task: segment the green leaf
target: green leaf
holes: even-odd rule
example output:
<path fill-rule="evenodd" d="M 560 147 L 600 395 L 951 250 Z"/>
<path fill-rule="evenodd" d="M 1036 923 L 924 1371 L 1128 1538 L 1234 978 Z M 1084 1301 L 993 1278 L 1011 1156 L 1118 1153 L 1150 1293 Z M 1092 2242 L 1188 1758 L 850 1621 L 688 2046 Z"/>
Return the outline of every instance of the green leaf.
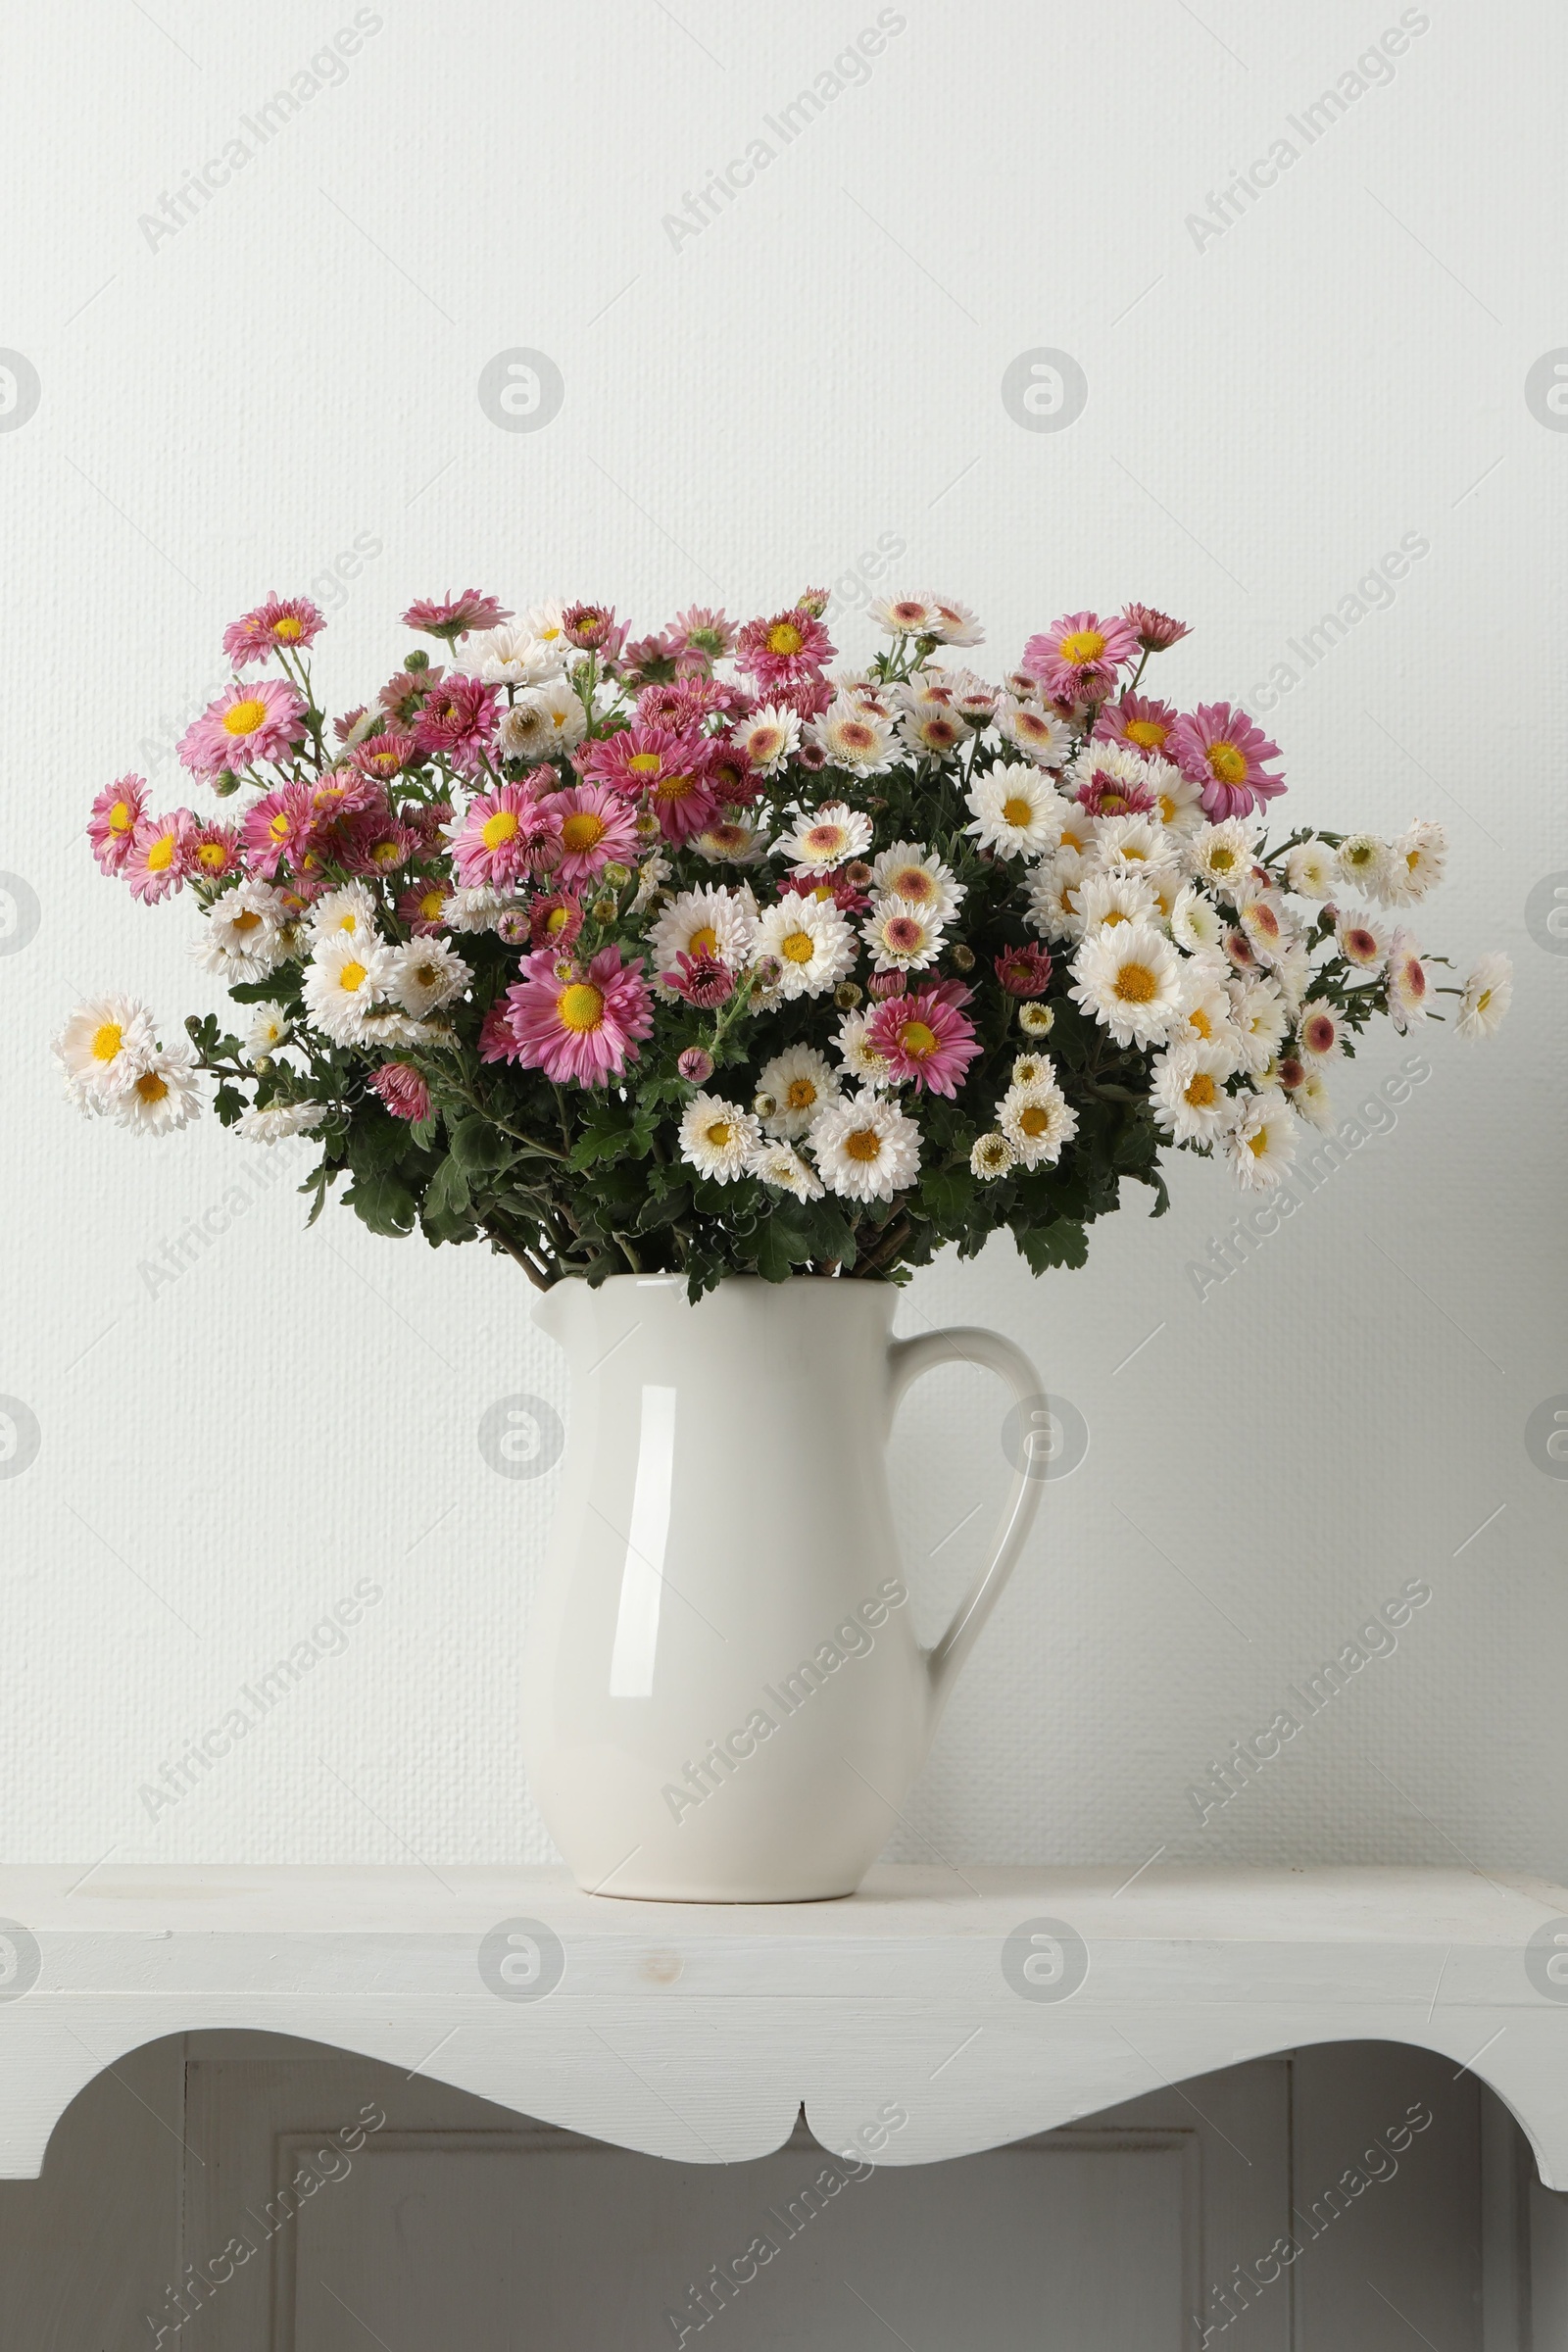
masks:
<path fill-rule="evenodd" d="M 790 1278 L 797 1266 L 809 1261 L 815 1253 L 809 1222 L 783 1205 L 760 1220 L 752 1239 L 755 1243 L 755 1264 L 760 1277 L 770 1282 L 781 1282 Z"/>
<path fill-rule="evenodd" d="M 942 1171 L 932 1168 L 922 1174 L 919 1187 L 920 1202 L 929 1215 L 942 1224 L 960 1224 L 966 1222 L 972 1209 L 976 1188 L 975 1180 L 967 1168 Z"/>
<path fill-rule="evenodd" d="M 474 1113 L 460 1119 L 451 1130 L 451 1152 L 465 1175 L 470 1177 L 494 1174 L 508 1167 L 516 1155 L 516 1148 L 501 1129 L 480 1114 Z"/>
<path fill-rule="evenodd" d="M 477 1230 L 467 1179 L 454 1155 L 448 1155 L 440 1161 L 427 1186 L 419 1212 L 421 1228 L 432 1244 L 453 1243 L 471 1238 Z"/>
<path fill-rule="evenodd" d="M 394 1118 L 377 1103 L 366 1102 L 356 1108 L 350 1126 L 348 1142 L 348 1163 L 357 1179 L 368 1178 L 391 1170 L 410 1149 L 409 1125 Z"/>
<path fill-rule="evenodd" d="M 1074 1219 L 1058 1218 L 1049 1225 L 1014 1229 L 1017 1248 L 1035 1276 L 1055 1267 L 1079 1268 L 1087 1261 L 1088 1238 L 1083 1225 Z"/>
<path fill-rule="evenodd" d="M 392 1238 L 402 1238 L 412 1232 L 416 1217 L 416 1203 L 413 1192 L 388 1170 L 359 1176 L 344 1196 L 345 1201 L 373 1233 Z"/>

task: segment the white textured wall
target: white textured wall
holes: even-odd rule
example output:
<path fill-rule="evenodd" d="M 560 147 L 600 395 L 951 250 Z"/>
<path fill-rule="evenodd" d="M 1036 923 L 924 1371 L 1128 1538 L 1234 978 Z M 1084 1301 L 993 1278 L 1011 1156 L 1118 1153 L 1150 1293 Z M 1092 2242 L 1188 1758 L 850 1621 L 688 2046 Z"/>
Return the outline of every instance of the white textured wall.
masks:
<path fill-rule="evenodd" d="M 560 591 L 610 597 L 646 625 L 710 595 L 744 616 L 902 540 L 888 585 L 956 591 L 982 609 L 997 669 L 1063 607 L 1144 596 L 1200 624 L 1160 676 L 1184 697 L 1249 693 L 1405 533 L 1430 551 L 1270 713 L 1301 811 L 1330 824 L 1435 814 L 1452 828 L 1452 877 L 1421 927 L 1461 957 L 1495 942 L 1518 961 L 1515 1014 L 1488 1053 L 1434 1040 L 1431 1076 L 1294 1218 L 1201 1299 L 1190 1271 L 1239 1205 L 1223 1175 L 1184 1160 L 1165 1222 L 1132 1208 L 1095 1231 L 1089 1269 L 1033 1284 L 1005 1245 L 918 1280 L 901 1326 L 967 1318 L 1013 1334 L 1091 1426 L 1088 1461 L 1050 1493 L 1030 1556 L 961 1686 L 898 1851 L 1004 1859 L 1455 1859 L 1564 1870 L 1560 1764 L 1568 1491 L 1526 1452 L 1531 1411 L 1564 1390 L 1560 1107 L 1567 959 L 1526 930 L 1530 891 L 1568 862 L 1562 823 L 1561 514 L 1568 435 L 1527 406 L 1526 371 L 1568 339 L 1560 262 L 1564 25 L 1551 10 L 1429 7 L 1393 69 L 1308 145 L 1289 124 L 1386 31 L 1398 8 L 1113 1 L 1094 15 L 908 1 L 873 71 L 785 147 L 764 123 L 879 15 L 873 0 L 765 12 L 720 0 L 628 0 L 595 13 L 382 1 L 351 66 L 262 144 L 244 122 L 356 14 L 351 5 L 74 4 L 15 19 L 1 104 L 10 204 L 0 340 L 37 370 L 37 411 L 0 414 L 5 673 L 0 856 L 24 917 L 0 944 L 0 1178 L 7 1211 L 0 1388 L 37 1418 L 37 1459 L 1 1482 L 8 1859 L 459 1859 L 546 1853 L 518 1767 L 517 1652 L 552 1485 L 497 1478 L 476 1449 L 479 1417 L 514 1392 L 565 1399 L 519 1276 L 489 1256 L 375 1241 L 339 1211 L 306 1235 L 281 1163 L 203 1127 L 158 1147 L 81 1123 L 60 1101 L 44 1042 L 77 993 L 123 979 L 172 1014 L 208 1000 L 185 960 L 186 908 L 143 912 L 94 871 L 80 830 L 92 791 L 129 765 L 176 797 L 172 738 L 215 685 L 220 625 L 271 586 L 336 604 L 321 666 L 339 708 L 388 674 L 408 599 L 477 581 L 514 603 Z M 1002 1483 L 998 1399 L 970 1375 L 912 1399 L 897 1445 L 907 1538 L 932 1623 L 979 1553 L 981 1519 L 941 1540 Z M 1412 1577 L 1433 1598 L 1250 1789 L 1200 1827 L 1187 1788 Z M 367 1575 L 384 1596 L 198 1788 L 151 1820 L 137 1792 Z M 555 360 L 565 400 L 543 430 L 499 430 L 475 393 L 485 364 L 518 346 Z M 1089 401 L 1065 430 L 1023 430 L 1000 396 L 1008 363 L 1043 346 L 1078 361 Z M 663 216 L 759 135 L 780 151 L 718 220 L 675 241 Z M 185 226 L 155 237 L 140 218 L 237 134 L 255 150 Z M 1221 234 L 1187 220 L 1282 136 L 1302 152 Z M 228 1229 L 177 1279 L 150 1289 L 142 1266 L 198 1214 L 228 1201 Z M 1343 1088 L 1358 1102 L 1400 1056 L 1385 1036 Z"/>

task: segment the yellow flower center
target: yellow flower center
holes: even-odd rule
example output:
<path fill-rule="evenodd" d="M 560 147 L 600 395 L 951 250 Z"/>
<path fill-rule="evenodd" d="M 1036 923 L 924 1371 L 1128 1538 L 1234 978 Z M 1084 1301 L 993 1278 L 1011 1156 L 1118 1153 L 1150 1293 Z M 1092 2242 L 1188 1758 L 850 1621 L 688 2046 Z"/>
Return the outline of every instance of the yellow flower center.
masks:
<path fill-rule="evenodd" d="M 1194 1007 L 1189 1016 L 1189 1025 L 1196 1033 L 1206 1041 L 1211 1041 L 1213 1033 L 1212 1024 L 1206 1012 L 1200 1007 Z"/>
<path fill-rule="evenodd" d="M 1184 1090 L 1184 1100 L 1195 1108 L 1210 1108 L 1217 1099 L 1217 1089 L 1213 1078 L 1207 1073 L 1200 1072 L 1194 1075 Z"/>
<path fill-rule="evenodd" d="M 1161 792 L 1158 797 L 1158 805 L 1161 821 L 1166 825 L 1170 824 L 1176 812 L 1176 804 L 1172 796 L 1167 792 Z"/>
<path fill-rule="evenodd" d="M 217 872 L 221 871 L 225 861 L 225 852 L 221 844 L 214 843 L 207 843 L 200 846 L 197 854 L 199 861 L 206 870 Z"/>
<path fill-rule="evenodd" d="M 295 615 L 284 614 L 275 621 L 271 632 L 275 640 L 283 642 L 293 642 L 298 640 L 303 632 L 302 623 Z"/>
<path fill-rule="evenodd" d="M 397 863 L 402 854 L 402 844 L 393 837 L 377 842 L 371 847 L 370 858 L 376 865 L 387 866 Z"/>
<path fill-rule="evenodd" d="M 796 1112 L 808 1110 L 817 1101 L 817 1089 L 815 1083 L 808 1077 L 798 1076 L 790 1082 L 785 1092 L 784 1101 L 787 1108 Z M 1480 1004 L 1484 1005 L 1486 999 L 1481 999 Z"/>
<path fill-rule="evenodd" d="M 718 952 L 718 934 L 710 923 L 699 923 L 686 944 L 687 956 L 716 956 Z"/>
<path fill-rule="evenodd" d="M 568 852 L 580 854 L 593 848 L 596 843 L 603 838 L 608 829 L 603 818 L 591 809 L 569 813 L 563 823 L 563 844 Z"/>
<path fill-rule="evenodd" d="M 659 755 L 651 752 L 640 752 L 631 756 L 627 762 L 628 772 L 641 775 L 657 775 L 662 763 Z"/>
<path fill-rule="evenodd" d="M 421 919 L 432 921 L 438 917 L 444 904 L 444 893 L 438 888 L 432 888 L 421 894 L 418 903 L 418 909 Z"/>
<path fill-rule="evenodd" d="M 261 924 L 263 918 L 255 910 L 243 909 L 230 919 L 230 929 L 242 937 Z"/>
<path fill-rule="evenodd" d="M 1245 781 L 1248 770 L 1246 755 L 1235 745 L 1227 741 L 1212 742 L 1206 749 L 1205 758 L 1211 773 L 1219 781 L 1228 785 L 1238 785 Z"/>
<path fill-rule="evenodd" d="M 1232 849 L 1223 845 L 1217 845 L 1211 850 L 1208 860 L 1211 871 L 1217 874 L 1227 874 L 1238 862 L 1237 853 Z"/>
<path fill-rule="evenodd" d="M 1023 829 L 1030 823 L 1034 812 L 1030 802 L 1020 796 L 1011 796 L 1004 803 L 1001 811 L 1004 821 L 1011 827 Z"/>
<path fill-rule="evenodd" d="M 116 1057 L 122 1048 L 122 1030 L 119 1023 L 107 1022 L 98 1027 L 94 1034 L 91 1051 L 94 1058 L 101 1062 L 110 1062 Z"/>
<path fill-rule="evenodd" d="M 589 982 L 575 982 L 564 989 L 556 1000 L 556 1013 L 564 1028 L 576 1035 L 585 1035 L 598 1029 L 603 1022 L 605 1001 L 602 992 Z"/>
<path fill-rule="evenodd" d="M 481 839 L 485 848 L 490 851 L 498 850 L 515 837 L 519 829 L 517 816 L 514 810 L 503 808 L 494 812 L 485 822 L 481 829 Z"/>
<path fill-rule="evenodd" d="M 135 1093 L 142 1102 L 152 1103 L 163 1100 L 170 1091 L 166 1081 L 156 1073 L 149 1071 L 141 1075 L 135 1082 Z"/>
<path fill-rule="evenodd" d="M 718 1119 L 704 1129 L 705 1139 L 710 1147 L 717 1151 L 722 1151 L 728 1147 L 732 1136 L 732 1127 L 730 1122 Z"/>
<path fill-rule="evenodd" d="M 1059 846 L 1073 850 L 1081 855 L 1085 846 L 1082 838 L 1069 828 L 1061 833 Z"/>
<path fill-rule="evenodd" d="M 1113 908 L 1102 917 L 1101 927 L 1107 928 L 1127 922 L 1130 918 L 1123 912 Z"/>
<path fill-rule="evenodd" d="M 1105 639 L 1098 630 L 1089 629 L 1072 632 L 1064 637 L 1058 649 L 1060 658 L 1069 663 L 1078 664 L 1097 661 L 1104 651 Z"/>
<path fill-rule="evenodd" d="M 1051 1123 L 1050 1112 L 1043 1104 L 1028 1104 L 1020 1111 L 1017 1122 L 1021 1132 L 1032 1139 L 1038 1138 L 1048 1131 Z"/>
<path fill-rule="evenodd" d="M 290 821 L 286 812 L 280 809 L 273 813 L 270 821 L 269 828 L 270 837 L 275 843 L 281 843 L 287 839 L 290 827 Z"/>
<path fill-rule="evenodd" d="M 224 731 L 235 737 L 252 734 L 263 724 L 267 716 L 267 706 L 260 698 L 248 697 L 234 704 L 223 713 L 221 723 Z"/>
<path fill-rule="evenodd" d="M 156 840 L 147 853 L 146 863 L 148 871 L 164 871 L 170 867 L 173 859 L 175 843 L 172 834 L 167 834 Z"/>
<path fill-rule="evenodd" d="M 348 993 L 356 993 L 367 978 L 367 967 L 357 960 L 349 959 L 342 966 L 339 975 L 340 986 Z"/>
<path fill-rule="evenodd" d="M 815 943 L 811 934 L 804 930 L 797 930 L 787 935 L 781 943 L 781 953 L 785 958 L 797 964 L 806 964 L 811 961 L 815 951 Z"/>
<path fill-rule="evenodd" d="M 843 1149 L 851 1159 L 863 1163 L 874 1162 L 880 1155 L 882 1147 L 880 1136 L 875 1128 L 862 1128 L 854 1130 L 846 1137 Z"/>
<path fill-rule="evenodd" d="M 921 903 L 933 896 L 935 887 L 931 877 L 922 866 L 908 866 L 890 876 L 887 887 L 892 895 L 916 903 Z"/>
<path fill-rule="evenodd" d="M 122 799 L 114 804 L 109 813 L 109 829 L 116 834 L 123 834 L 131 829 L 133 814 L 130 804 Z"/>
<path fill-rule="evenodd" d="M 563 906 L 558 906 L 550 910 L 545 922 L 545 933 L 548 938 L 555 939 L 565 928 L 568 918 L 568 909 Z"/>
<path fill-rule="evenodd" d="M 1248 1147 L 1255 1158 L 1259 1158 L 1266 1154 L 1269 1142 L 1267 1128 L 1261 1128 L 1248 1139 Z"/>
<path fill-rule="evenodd" d="M 774 623 L 768 630 L 766 642 L 768 650 L 776 656 L 789 657 L 799 654 L 805 644 L 804 634 L 792 621 L 781 620 Z"/>
<path fill-rule="evenodd" d="M 1146 719 L 1128 721 L 1124 730 L 1126 739 L 1147 750 L 1156 750 L 1162 747 L 1168 737 L 1168 729 L 1163 722 Z M 1162 797 L 1162 808 L 1169 808 L 1172 805 Z"/>
<path fill-rule="evenodd" d="M 1147 1004 L 1152 1002 L 1158 992 L 1158 982 L 1155 973 L 1145 964 L 1134 961 L 1123 965 L 1117 973 L 1113 992 L 1118 1001 L 1127 1004 Z"/>
<path fill-rule="evenodd" d="M 1475 1009 L 1479 1012 L 1484 1012 L 1490 1004 L 1494 991 L 1489 987 L 1481 992 L 1476 1000 Z"/>
<path fill-rule="evenodd" d="M 924 1059 L 937 1050 L 938 1042 L 935 1032 L 924 1022 L 916 1019 L 906 1022 L 900 1033 L 900 1043 L 903 1051 L 907 1056 L 917 1059 Z"/>
<path fill-rule="evenodd" d="M 662 805 L 682 800 L 690 795 L 695 785 L 695 779 L 689 772 L 661 776 L 654 788 L 654 798 Z"/>

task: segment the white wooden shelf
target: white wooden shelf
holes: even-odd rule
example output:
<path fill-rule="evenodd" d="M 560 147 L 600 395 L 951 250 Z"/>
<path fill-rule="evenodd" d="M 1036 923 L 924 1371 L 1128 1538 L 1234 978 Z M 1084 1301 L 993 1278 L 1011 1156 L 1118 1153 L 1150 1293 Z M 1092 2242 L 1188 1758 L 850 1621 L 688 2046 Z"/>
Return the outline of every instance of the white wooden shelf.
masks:
<path fill-rule="evenodd" d="M 878 1868 L 854 1899 L 792 1907 L 699 1907 L 589 1898 L 558 1871 L 487 1868 L 142 1868 L 0 1869 L 0 2176 L 36 2175 L 54 2126 L 83 2084 L 135 2047 L 175 2033 L 245 2029 L 309 2038 L 454 2084 L 509 2109 L 627 2148 L 690 2162 L 750 2160 L 785 2143 L 803 2107 L 819 2141 L 890 2164 L 922 2164 L 1008 2142 L 1243 2060 L 1335 2039 L 1407 2042 L 1440 2052 L 1494 2088 L 1529 2135 L 1544 2183 L 1568 2188 L 1568 1961 L 1548 1971 L 1555 1922 L 1568 1944 L 1568 1889 L 1519 1875 L 1379 1868 L 1236 1872 L 1066 1870 Z"/>

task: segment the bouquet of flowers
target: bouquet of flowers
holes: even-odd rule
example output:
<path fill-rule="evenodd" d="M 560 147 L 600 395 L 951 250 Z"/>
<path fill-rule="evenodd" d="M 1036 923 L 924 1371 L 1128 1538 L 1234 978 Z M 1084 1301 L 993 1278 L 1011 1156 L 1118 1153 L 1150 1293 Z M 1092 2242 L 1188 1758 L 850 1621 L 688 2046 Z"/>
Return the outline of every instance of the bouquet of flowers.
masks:
<path fill-rule="evenodd" d="M 1160 1157 L 1171 1146 L 1226 1160 L 1246 1188 L 1277 1184 L 1300 1124 L 1329 1125 L 1331 1071 L 1375 1014 L 1403 1032 L 1453 995 L 1462 1038 L 1493 1031 L 1511 994 L 1507 959 L 1492 955 L 1446 992 L 1406 925 L 1446 862 L 1443 829 L 1422 819 L 1396 840 L 1297 827 L 1270 844 L 1264 822 L 1284 788 L 1277 746 L 1226 701 L 1181 710 L 1142 689 L 1148 663 L 1190 634 L 1186 624 L 1137 603 L 1112 617 L 1075 611 L 1033 637 L 1000 685 L 965 665 L 983 633 L 965 606 L 922 594 L 872 608 L 890 643 L 865 669 L 834 676 L 822 591 L 743 626 L 701 607 L 639 639 L 604 606 L 538 605 L 520 619 L 478 591 L 411 607 L 404 625 L 427 637 L 370 702 L 328 721 L 310 662 L 324 617 L 308 599 L 270 597 L 224 632 L 234 679 L 180 740 L 179 758 L 220 806 L 150 813 L 144 779 L 126 774 L 97 795 L 87 830 L 98 864 L 149 905 L 186 891 L 201 917 L 191 953 L 244 1010 L 232 1029 L 206 1012 L 170 1037 L 143 1004 L 111 994 L 76 1009 L 54 1046 L 75 1101 L 145 1135 L 184 1126 L 212 1080 L 218 1119 L 256 1144 L 309 1136 L 320 1153 L 303 1185 L 315 1221 L 332 1185 L 371 1231 L 452 1244 L 486 1237 L 540 1284 L 631 1271 L 680 1271 L 694 1298 L 728 1274 L 903 1279 L 949 1242 L 970 1256 L 1004 1226 L 1034 1272 L 1085 1261 L 1087 1229 L 1135 1181 L 1166 1206 Z"/>

